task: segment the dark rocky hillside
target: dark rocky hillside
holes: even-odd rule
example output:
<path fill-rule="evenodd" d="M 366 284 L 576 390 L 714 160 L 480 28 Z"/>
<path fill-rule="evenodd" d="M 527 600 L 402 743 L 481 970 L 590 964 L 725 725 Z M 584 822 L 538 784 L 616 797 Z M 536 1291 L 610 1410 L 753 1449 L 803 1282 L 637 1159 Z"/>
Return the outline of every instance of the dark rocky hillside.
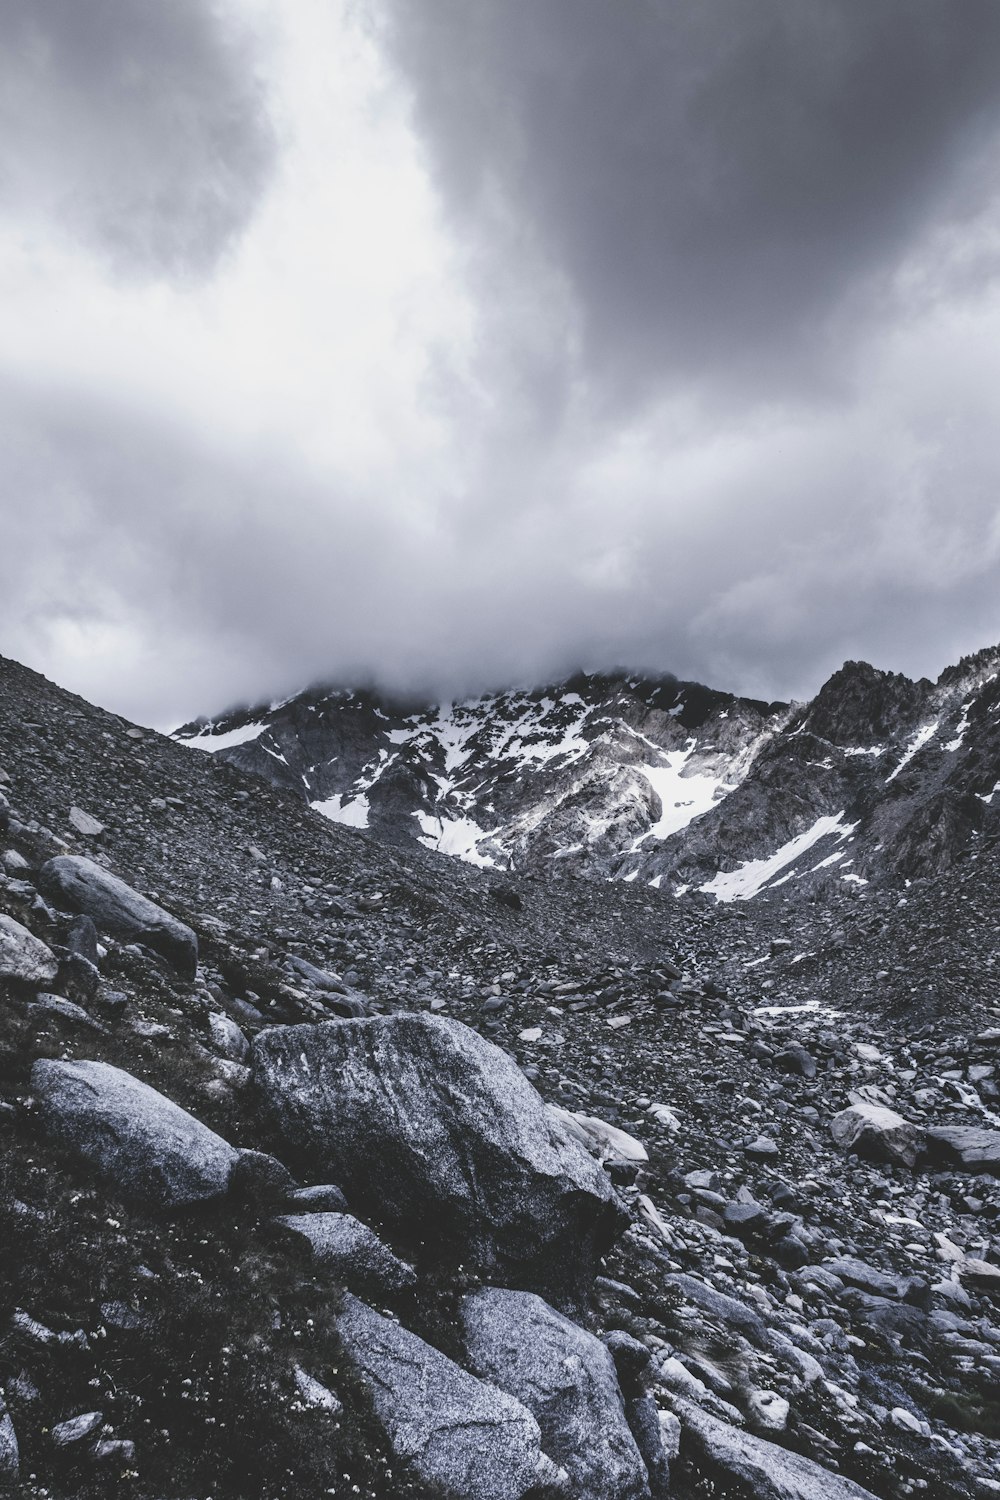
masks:
<path fill-rule="evenodd" d="M 141 1500 L 271 1500 L 277 1496 L 512 1497 L 848 1500 L 866 1496 L 977 1500 L 1000 1494 L 1000 861 L 988 796 L 995 682 L 985 657 L 930 686 L 853 668 L 755 750 L 712 820 L 757 784 L 739 827 L 782 803 L 775 754 L 829 761 L 826 801 L 802 794 L 801 819 L 862 814 L 854 868 L 868 884 L 822 875 L 728 903 L 635 881 L 547 880 L 542 858 L 511 870 L 470 864 L 328 820 L 285 786 L 101 712 L 14 663 L 0 660 L 0 1482 L 36 1500 L 123 1494 Z M 865 863 L 879 816 L 882 841 L 912 866 L 892 879 Z M 913 748 L 933 712 L 939 727 Z"/>

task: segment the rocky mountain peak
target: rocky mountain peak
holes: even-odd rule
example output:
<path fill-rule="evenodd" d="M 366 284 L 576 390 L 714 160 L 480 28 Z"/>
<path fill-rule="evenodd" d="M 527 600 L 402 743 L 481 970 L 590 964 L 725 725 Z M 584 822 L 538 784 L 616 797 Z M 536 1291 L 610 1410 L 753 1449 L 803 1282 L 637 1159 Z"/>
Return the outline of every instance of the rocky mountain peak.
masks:
<path fill-rule="evenodd" d="M 802 713 L 800 724 L 803 730 L 842 748 L 884 744 L 896 739 L 910 727 L 926 702 L 933 685 L 925 678 L 915 683 L 901 674 L 880 670 L 865 662 L 849 661 L 832 675 Z"/>
<path fill-rule="evenodd" d="M 286 701 L 184 726 L 176 738 L 219 756 L 292 794 L 330 819 L 366 829 L 391 842 L 414 842 L 484 867 L 576 878 L 640 881 L 674 893 L 700 892 L 717 900 L 746 900 L 770 890 L 789 900 L 834 883 L 859 890 L 873 882 L 900 882 L 947 866 L 993 828 L 995 791 L 1000 783 L 1000 649 L 989 648 L 946 670 L 935 684 L 849 660 L 803 705 L 768 703 L 665 676 L 581 672 L 558 684 L 434 705 L 395 702 L 370 690 L 314 689 Z"/>

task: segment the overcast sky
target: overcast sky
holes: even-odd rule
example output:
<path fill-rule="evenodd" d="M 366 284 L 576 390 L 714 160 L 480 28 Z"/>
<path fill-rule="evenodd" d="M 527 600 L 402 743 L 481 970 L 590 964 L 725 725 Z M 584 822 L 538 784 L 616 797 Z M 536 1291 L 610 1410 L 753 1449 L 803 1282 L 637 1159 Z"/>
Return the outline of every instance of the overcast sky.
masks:
<path fill-rule="evenodd" d="M 158 726 L 323 680 L 367 680 L 443 694 L 559 676 L 579 665 L 659 669 L 762 695 L 808 697 L 847 656 L 926 675 L 1000 636 L 1000 4 L 995 0 L 126 0 L 0 0 L 0 649 L 101 704 Z"/>

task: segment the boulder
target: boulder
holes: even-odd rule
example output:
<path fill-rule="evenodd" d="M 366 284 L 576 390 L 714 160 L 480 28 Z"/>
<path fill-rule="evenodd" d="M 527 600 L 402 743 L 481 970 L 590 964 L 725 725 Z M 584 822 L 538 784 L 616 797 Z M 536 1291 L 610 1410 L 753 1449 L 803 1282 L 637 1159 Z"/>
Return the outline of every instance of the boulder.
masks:
<path fill-rule="evenodd" d="M 360 1381 L 396 1458 L 409 1463 L 420 1481 L 457 1500 L 519 1500 L 548 1484 L 556 1491 L 565 1487 L 566 1475 L 543 1453 L 539 1428 L 532 1414 L 514 1398 L 475 1378 L 427 1343 L 348 1294 L 337 1322 L 344 1355 Z"/>
<path fill-rule="evenodd" d="M 836 1144 L 846 1151 L 851 1151 L 870 1160 L 902 1164 L 912 1168 L 925 1149 L 924 1132 L 887 1107 L 863 1102 L 856 1102 L 836 1115 L 831 1122 L 830 1129 Z"/>
<path fill-rule="evenodd" d="M 680 1397 L 671 1397 L 682 1424 L 681 1455 L 691 1454 L 697 1466 L 739 1487 L 739 1493 L 753 1494 L 754 1500 L 876 1500 L 872 1493 L 850 1480 L 826 1470 L 812 1460 L 726 1423 Z"/>
<path fill-rule="evenodd" d="M 14 1427 L 2 1391 L 0 1391 L 0 1485 L 15 1485 L 19 1476 L 19 1447 Z"/>
<path fill-rule="evenodd" d="M 576 1140 L 602 1163 L 633 1163 L 640 1165 L 648 1162 L 648 1151 L 642 1143 L 621 1129 L 595 1117 L 549 1105 L 549 1112 L 565 1129 Z"/>
<path fill-rule="evenodd" d="M 372 1230 L 348 1213 L 336 1212 L 315 1212 L 280 1216 L 274 1222 L 287 1234 L 308 1246 L 314 1264 L 353 1290 L 389 1294 L 407 1289 L 416 1283 L 414 1270 L 389 1250 Z"/>
<path fill-rule="evenodd" d="M 105 825 L 81 808 L 74 806 L 69 809 L 68 821 L 75 831 L 85 838 L 99 838 L 105 831 Z"/>
<path fill-rule="evenodd" d="M 916 1277 L 896 1275 L 884 1272 L 855 1256 L 843 1256 L 825 1260 L 822 1269 L 832 1274 L 848 1285 L 882 1298 L 911 1301 L 919 1299 L 922 1293 L 927 1293 L 927 1283 Z"/>
<path fill-rule="evenodd" d="M 537 1419 L 546 1453 L 568 1471 L 575 1500 L 650 1500 L 646 1471 L 627 1421 L 612 1354 L 598 1339 L 566 1319 L 533 1294 L 490 1287 L 464 1298 L 459 1312 L 471 1371 L 518 1399 Z"/>
<path fill-rule="evenodd" d="M 58 971 L 58 960 L 46 944 L 36 937 L 26 928 L 9 916 L 0 914 L 0 979 L 35 985 L 47 984 L 54 980 Z"/>
<path fill-rule="evenodd" d="M 930 1127 L 926 1133 L 929 1153 L 939 1162 L 974 1174 L 986 1174 L 1000 1177 L 1000 1131 L 973 1126 Z"/>
<path fill-rule="evenodd" d="M 764 1347 L 767 1342 L 767 1328 L 759 1314 L 739 1300 L 717 1290 L 694 1276 L 683 1273 L 672 1273 L 663 1278 L 665 1285 L 674 1288 L 685 1300 L 701 1309 L 705 1314 L 740 1334 L 759 1347 Z"/>
<path fill-rule="evenodd" d="M 551 1116 L 539 1096 L 509 1056 L 457 1021 L 428 1015 L 401 1015 L 276 1028 L 260 1033 L 253 1048 L 256 1083 L 286 1146 L 306 1157 L 311 1175 L 325 1174 L 341 1184 L 353 1208 L 437 1253 L 449 1254 L 483 1276 L 573 1300 L 592 1282 L 599 1260 L 626 1224 L 625 1212 L 600 1166 Z"/>
<path fill-rule="evenodd" d="M 197 970 L 198 948 L 196 935 L 191 929 L 98 864 L 82 856 L 59 856 L 46 862 L 40 873 L 39 883 L 43 892 L 61 905 L 90 916 L 99 928 L 118 938 L 137 941 L 163 956 L 185 977 L 193 978 Z"/>
<path fill-rule="evenodd" d="M 799 1076 L 809 1080 L 815 1079 L 817 1072 L 817 1064 L 815 1059 L 800 1043 L 792 1043 L 774 1056 L 774 1066 L 781 1071 Z"/>
<path fill-rule="evenodd" d="M 219 1053 L 225 1058 L 242 1063 L 249 1053 L 249 1043 L 245 1034 L 236 1022 L 225 1013 L 211 1013 L 208 1018 L 209 1032 L 211 1040 Z"/>
<path fill-rule="evenodd" d="M 93 1411 L 80 1414 L 57 1424 L 50 1430 L 50 1441 L 54 1446 L 62 1448 L 73 1446 L 87 1441 L 95 1437 L 104 1424 L 104 1414 L 100 1411 Z"/>
<path fill-rule="evenodd" d="M 239 1153 L 216 1133 L 147 1084 L 109 1064 L 96 1061 L 61 1061 L 44 1059 L 35 1063 L 30 1078 L 43 1128 L 52 1137 L 84 1159 L 123 1194 L 149 1206 L 172 1208 L 225 1195 Z"/>
<path fill-rule="evenodd" d="M 287 1207 L 290 1212 L 303 1213 L 346 1212 L 348 1208 L 347 1201 L 339 1187 L 334 1184 L 319 1184 L 297 1189 L 288 1196 Z"/>

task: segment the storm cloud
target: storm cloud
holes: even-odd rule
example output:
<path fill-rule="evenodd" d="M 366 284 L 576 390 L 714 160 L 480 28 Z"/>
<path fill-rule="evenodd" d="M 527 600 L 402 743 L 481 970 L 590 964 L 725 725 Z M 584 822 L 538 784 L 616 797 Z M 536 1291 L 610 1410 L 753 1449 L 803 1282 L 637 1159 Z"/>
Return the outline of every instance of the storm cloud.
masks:
<path fill-rule="evenodd" d="M 166 6 L 143 0 L 0 0 L 0 205 L 32 228 L 64 229 L 106 257 L 118 273 L 183 275 L 208 271 L 248 221 L 269 174 L 274 152 L 273 132 L 265 114 L 249 41 L 225 13 L 198 0 L 171 0 Z"/>
<path fill-rule="evenodd" d="M 160 725 L 333 678 L 445 695 L 616 664 L 676 673 L 767 696 L 805 696 L 848 655 L 921 674 L 1000 637 L 1000 9 L 990 0 L 669 0 L 532 0 L 437 0 L 224 5 L 0 0 L 6 47 L 0 66 L 0 278 L 6 309 L 0 352 L 0 647 L 102 703 Z"/>
<path fill-rule="evenodd" d="M 845 331 L 856 335 L 895 312 L 891 276 L 914 239 L 927 229 L 960 225 L 988 205 L 996 189 L 1000 10 L 988 0 L 958 6 L 937 0 L 752 0 L 543 0 L 542 4 L 506 6 L 491 0 L 444 0 L 430 7 L 380 0 L 385 42 L 412 88 L 416 117 L 446 203 L 488 261 L 487 237 L 530 276 L 535 252 L 569 285 L 587 379 L 601 386 L 623 382 L 626 391 L 700 379 L 724 384 L 734 377 L 768 392 L 799 391 L 804 368 L 823 385 L 842 363 Z"/>

